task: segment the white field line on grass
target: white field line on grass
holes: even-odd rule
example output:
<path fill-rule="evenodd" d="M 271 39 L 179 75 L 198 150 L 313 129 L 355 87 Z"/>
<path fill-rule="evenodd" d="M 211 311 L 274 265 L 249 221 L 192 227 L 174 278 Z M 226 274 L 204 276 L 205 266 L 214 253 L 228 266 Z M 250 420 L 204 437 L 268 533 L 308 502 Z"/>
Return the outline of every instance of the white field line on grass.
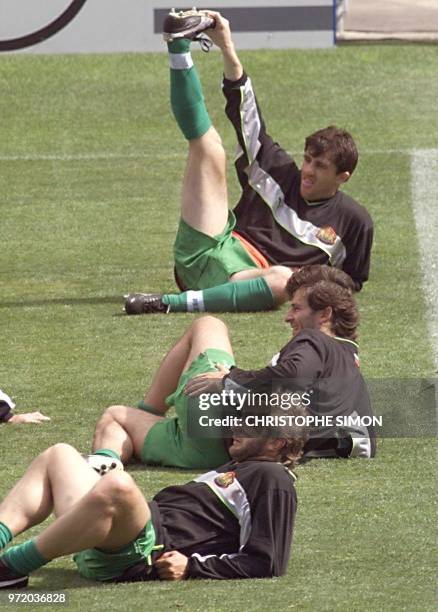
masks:
<path fill-rule="evenodd" d="M 412 151 L 411 160 L 411 172 L 412 206 L 414 212 L 420 252 L 423 277 L 423 285 L 427 308 L 428 325 L 435 367 L 438 367 L 438 149 L 420 149 Z"/>
<path fill-rule="evenodd" d="M 183 151 L 176 153 L 169 152 L 157 153 L 138 152 L 124 153 L 109 152 L 101 151 L 103 152 L 66 154 L 58 153 L 45 153 L 6 155 L 0 155 L 0 161 L 10 162 L 15 161 L 76 161 L 122 159 L 146 159 L 150 158 L 163 159 L 185 159 L 187 154 Z M 360 149 L 360 155 L 384 155 L 388 154 L 407 155 L 412 155 L 412 149 L 378 149 L 374 150 Z M 299 157 L 300 153 L 288 152 L 294 157 Z"/>
<path fill-rule="evenodd" d="M 151 153 L 124 153 L 102 152 L 94 153 L 59 154 L 54 153 L 44 154 L 0 155 L 0 161 L 50 161 L 85 161 L 118 159 L 133 159 L 162 158 L 166 159 L 175 158 L 183 158 L 187 156 L 183 153 L 165 153 L 161 154 Z"/>
<path fill-rule="evenodd" d="M 388 154 L 409 155 L 411 160 L 412 194 L 412 202 L 420 248 L 422 266 L 424 290 L 428 311 L 428 323 L 434 361 L 438 367 L 438 211 L 438 149 L 389 149 L 361 149 L 361 155 L 384 155 Z M 0 155 L 0 161 L 10 162 L 41 161 L 63 161 L 139 159 L 147 159 L 152 157 L 156 159 L 185 159 L 186 153 L 182 151 L 177 153 L 165 152 L 161 154 L 142 152 L 121 153 L 100 151 L 102 152 L 67 154 L 57 153 L 4 155 Z"/>

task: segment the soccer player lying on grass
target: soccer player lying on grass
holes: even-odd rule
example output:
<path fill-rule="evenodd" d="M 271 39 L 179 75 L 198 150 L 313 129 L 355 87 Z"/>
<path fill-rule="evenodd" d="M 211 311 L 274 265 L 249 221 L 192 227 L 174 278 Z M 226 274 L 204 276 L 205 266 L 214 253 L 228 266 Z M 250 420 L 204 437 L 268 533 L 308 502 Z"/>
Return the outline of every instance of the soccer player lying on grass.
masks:
<path fill-rule="evenodd" d="M 287 469 L 297 464 L 307 435 L 304 425 L 288 428 L 287 436 L 267 438 L 234 438 L 229 449 L 230 462 L 185 484 L 164 488 L 148 503 L 132 478 L 126 472 L 114 471 L 100 477 L 74 448 L 65 444 L 58 444 L 43 452 L 29 467 L 24 475 L 0 505 L 0 550 L 15 536 L 43 521 L 53 512 L 57 519 L 34 539 L 8 549 L 0 558 L 0 588 L 13 588 L 27 585 L 29 574 L 55 558 L 76 553 L 74 558 L 81 576 L 100 581 L 128 581 L 154 579 L 179 580 L 187 578 L 212 578 L 223 579 L 279 576 L 285 573 L 290 554 L 293 526 L 297 503 L 294 485 L 295 475 Z M 297 416 L 306 414 L 303 408 L 290 406 L 291 413 Z"/>
<path fill-rule="evenodd" d="M 16 424 L 29 423 L 39 423 L 50 420 L 50 418 L 37 411 L 29 413 L 14 414 L 13 412 L 15 405 L 9 396 L 0 389 L 0 423 Z"/>
<path fill-rule="evenodd" d="M 356 303 L 350 288 L 352 281 L 344 272 L 328 266 L 307 266 L 294 274 L 288 282 L 287 290 L 291 298 L 291 307 L 284 320 L 292 326 L 292 338 L 264 369 L 246 371 L 236 367 L 227 328 L 223 322 L 212 316 L 205 316 L 196 320 L 163 360 L 144 399 L 136 408 L 125 406 L 111 406 L 104 413 L 96 427 L 90 459 L 98 470 L 119 466 L 118 459 L 125 463 L 134 458 L 144 463 L 185 468 L 213 468 L 228 460 L 227 442 L 219 438 L 196 438 L 188 433 L 188 421 L 196 407 L 190 395 L 234 389 L 273 392 L 275 386 L 306 380 L 307 387 L 320 386 L 321 393 L 317 403 L 309 409 L 313 413 L 343 417 L 349 415 L 372 416 L 366 387 L 358 366 L 358 347 L 356 343 L 358 316 Z M 343 430 L 333 429 L 327 432 L 312 428 L 304 456 L 346 456 L 373 457 L 375 452 L 374 430 L 360 427 Z M 165 416 L 170 406 L 175 406 L 176 416 L 170 418 Z"/>
<path fill-rule="evenodd" d="M 131 294 L 126 298 L 125 309 L 128 314 L 190 311 L 266 311 L 288 300 L 284 287 L 294 268 L 317 263 L 328 263 L 345 271 L 353 278 L 356 291 L 368 278 L 373 231 L 371 218 L 365 209 L 339 190 L 354 171 L 359 156 L 351 134 L 332 126 L 314 133 L 306 139 L 303 165 L 300 171 L 294 161 L 267 133 L 252 86 L 235 52 L 228 21 L 214 11 L 188 12 L 168 15 L 164 23 L 164 34 L 169 49 L 171 106 L 176 120 L 188 143 L 188 159 L 182 187 L 181 218 L 174 247 L 176 277 L 180 288 L 191 290 L 178 294 Z M 233 213 L 228 208 L 225 152 L 219 135 L 212 124 L 206 108 L 199 79 L 190 54 L 190 42 L 204 30 L 222 52 L 224 75 L 223 89 L 226 99 L 226 112 L 236 132 L 238 142 L 237 173 L 242 189 L 240 200 Z"/>

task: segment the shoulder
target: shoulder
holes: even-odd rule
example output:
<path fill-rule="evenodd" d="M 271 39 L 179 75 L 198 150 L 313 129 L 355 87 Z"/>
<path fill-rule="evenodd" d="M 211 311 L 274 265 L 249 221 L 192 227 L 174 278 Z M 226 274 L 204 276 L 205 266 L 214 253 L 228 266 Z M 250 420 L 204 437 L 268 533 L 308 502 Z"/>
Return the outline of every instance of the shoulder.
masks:
<path fill-rule="evenodd" d="M 351 340 L 337 336 L 332 336 L 327 334 L 322 331 L 315 329 L 311 329 L 307 330 L 304 330 L 295 336 L 294 340 L 301 342 L 307 342 L 315 346 L 323 346 L 332 349 L 339 349 L 351 352 L 358 352 L 359 348 L 358 344 Z"/>
<path fill-rule="evenodd" d="M 372 219 L 366 208 L 351 197 L 339 190 L 335 197 L 336 199 L 336 203 L 344 215 L 364 227 L 373 228 L 373 223 Z"/>
<path fill-rule="evenodd" d="M 318 330 L 310 329 L 305 329 L 296 334 L 281 350 L 278 359 L 278 364 L 290 360 L 294 360 L 307 361 L 310 357 L 314 358 L 316 356 L 320 361 L 325 362 L 327 355 L 327 349 L 326 334 Z"/>
<path fill-rule="evenodd" d="M 243 486 L 250 480 L 254 481 L 257 480 L 258 485 L 263 491 L 281 488 L 292 491 L 296 480 L 296 476 L 282 464 L 272 461 L 253 461 L 244 461 L 236 466 L 235 470 L 237 477 L 241 482 Z"/>
<path fill-rule="evenodd" d="M 353 354 L 359 352 L 359 347 L 357 343 L 350 340 L 339 337 L 334 337 L 316 329 L 307 329 L 300 332 L 295 336 L 291 340 L 281 351 L 281 356 L 285 357 L 296 351 L 302 351 L 304 347 L 308 347 L 309 349 L 314 350 L 323 359 L 334 351 L 349 352 Z"/>
<path fill-rule="evenodd" d="M 358 356 L 359 350 L 359 345 L 355 341 L 340 337 L 336 336 L 331 339 L 334 346 L 341 350 L 352 354 Z"/>
<path fill-rule="evenodd" d="M 327 341 L 331 339 L 328 335 L 321 331 L 316 329 L 304 329 L 294 336 L 284 348 L 283 350 L 287 349 L 290 351 L 296 350 L 304 345 L 308 345 L 313 347 L 317 349 L 326 345 Z"/>

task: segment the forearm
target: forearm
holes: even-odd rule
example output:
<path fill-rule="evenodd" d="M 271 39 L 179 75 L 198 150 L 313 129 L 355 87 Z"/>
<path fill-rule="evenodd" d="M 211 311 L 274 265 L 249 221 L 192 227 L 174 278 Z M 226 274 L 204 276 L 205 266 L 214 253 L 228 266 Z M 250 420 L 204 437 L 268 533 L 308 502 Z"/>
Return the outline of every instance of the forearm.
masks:
<path fill-rule="evenodd" d="M 222 16 L 219 12 L 208 10 L 205 12 L 216 21 L 214 28 L 209 29 L 207 33 L 215 45 L 219 47 L 222 53 L 224 68 L 224 72 L 225 78 L 231 81 L 237 81 L 243 74 L 243 67 L 237 55 L 232 38 L 229 21 Z"/>
<path fill-rule="evenodd" d="M 233 43 L 231 42 L 225 47 L 221 49 L 224 69 L 223 70 L 225 78 L 231 81 L 237 81 L 242 77 L 243 73 L 243 67 L 238 57 Z"/>
<path fill-rule="evenodd" d="M 221 580 L 272 577 L 272 572 L 271 565 L 268 559 L 246 554 L 239 553 L 239 554 L 230 555 L 224 554 L 220 556 L 212 555 L 205 558 L 195 554 L 190 557 L 188 561 L 186 578 L 197 578 Z"/>

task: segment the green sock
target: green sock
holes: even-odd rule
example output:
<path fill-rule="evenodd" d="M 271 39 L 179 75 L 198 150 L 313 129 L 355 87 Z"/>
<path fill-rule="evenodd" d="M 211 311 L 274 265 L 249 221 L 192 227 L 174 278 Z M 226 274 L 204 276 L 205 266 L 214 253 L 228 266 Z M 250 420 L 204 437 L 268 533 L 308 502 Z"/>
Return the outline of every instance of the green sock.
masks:
<path fill-rule="evenodd" d="M 170 312 L 244 312 L 268 310 L 274 308 L 274 297 L 268 284 L 263 277 L 257 277 L 253 279 L 227 283 L 200 291 L 187 291 L 180 294 L 165 294 L 162 298 L 164 303 L 170 305 Z"/>
<path fill-rule="evenodd" d="M 206 108 L 201 85 L 196 69 L 193 64 L 190 52 L 190 40 L 182 39 L 168 43 L 170 70 L 170 97 L 172 110 L 178 124 L 186 139 L 190 140 L 198 138 L 206 132 L 212 124 Z"/>
<path fill-rule="evenodd" d="M 137 408 L 145 412 L 158 416 L 163 416 L 163 412 L 154 407 L 149 405 L 144 402 L 144 400 L 139 400 L 141 401 L 137 404 Z"/>
<path fill-rule="evenodd" d="M 10 548 L 2 555 L 1 559 L 6 565 L 19 574 L 23 575 L 27 575 L 33 571 L 49 562 L 41 554 L 38 550 L 33 540 L 29 540 L 21 544 Z"/>
<path fill-rule="evenodd" d="M 10 530 L 5 524 L 0 521 L 0 549 L 4 548 L 8 543 L 12 541 L 13 537 L 13 535 Z"/>
<path fill-rule="evenodd" d="M 99 449 L 92 452 L 93 455 L 98 455 L 113 458 L 118 460 L 121 461 L 121 459 L 120 455 L 116 452 L 110 449 L 102 448 L 104 449 Z"/>

